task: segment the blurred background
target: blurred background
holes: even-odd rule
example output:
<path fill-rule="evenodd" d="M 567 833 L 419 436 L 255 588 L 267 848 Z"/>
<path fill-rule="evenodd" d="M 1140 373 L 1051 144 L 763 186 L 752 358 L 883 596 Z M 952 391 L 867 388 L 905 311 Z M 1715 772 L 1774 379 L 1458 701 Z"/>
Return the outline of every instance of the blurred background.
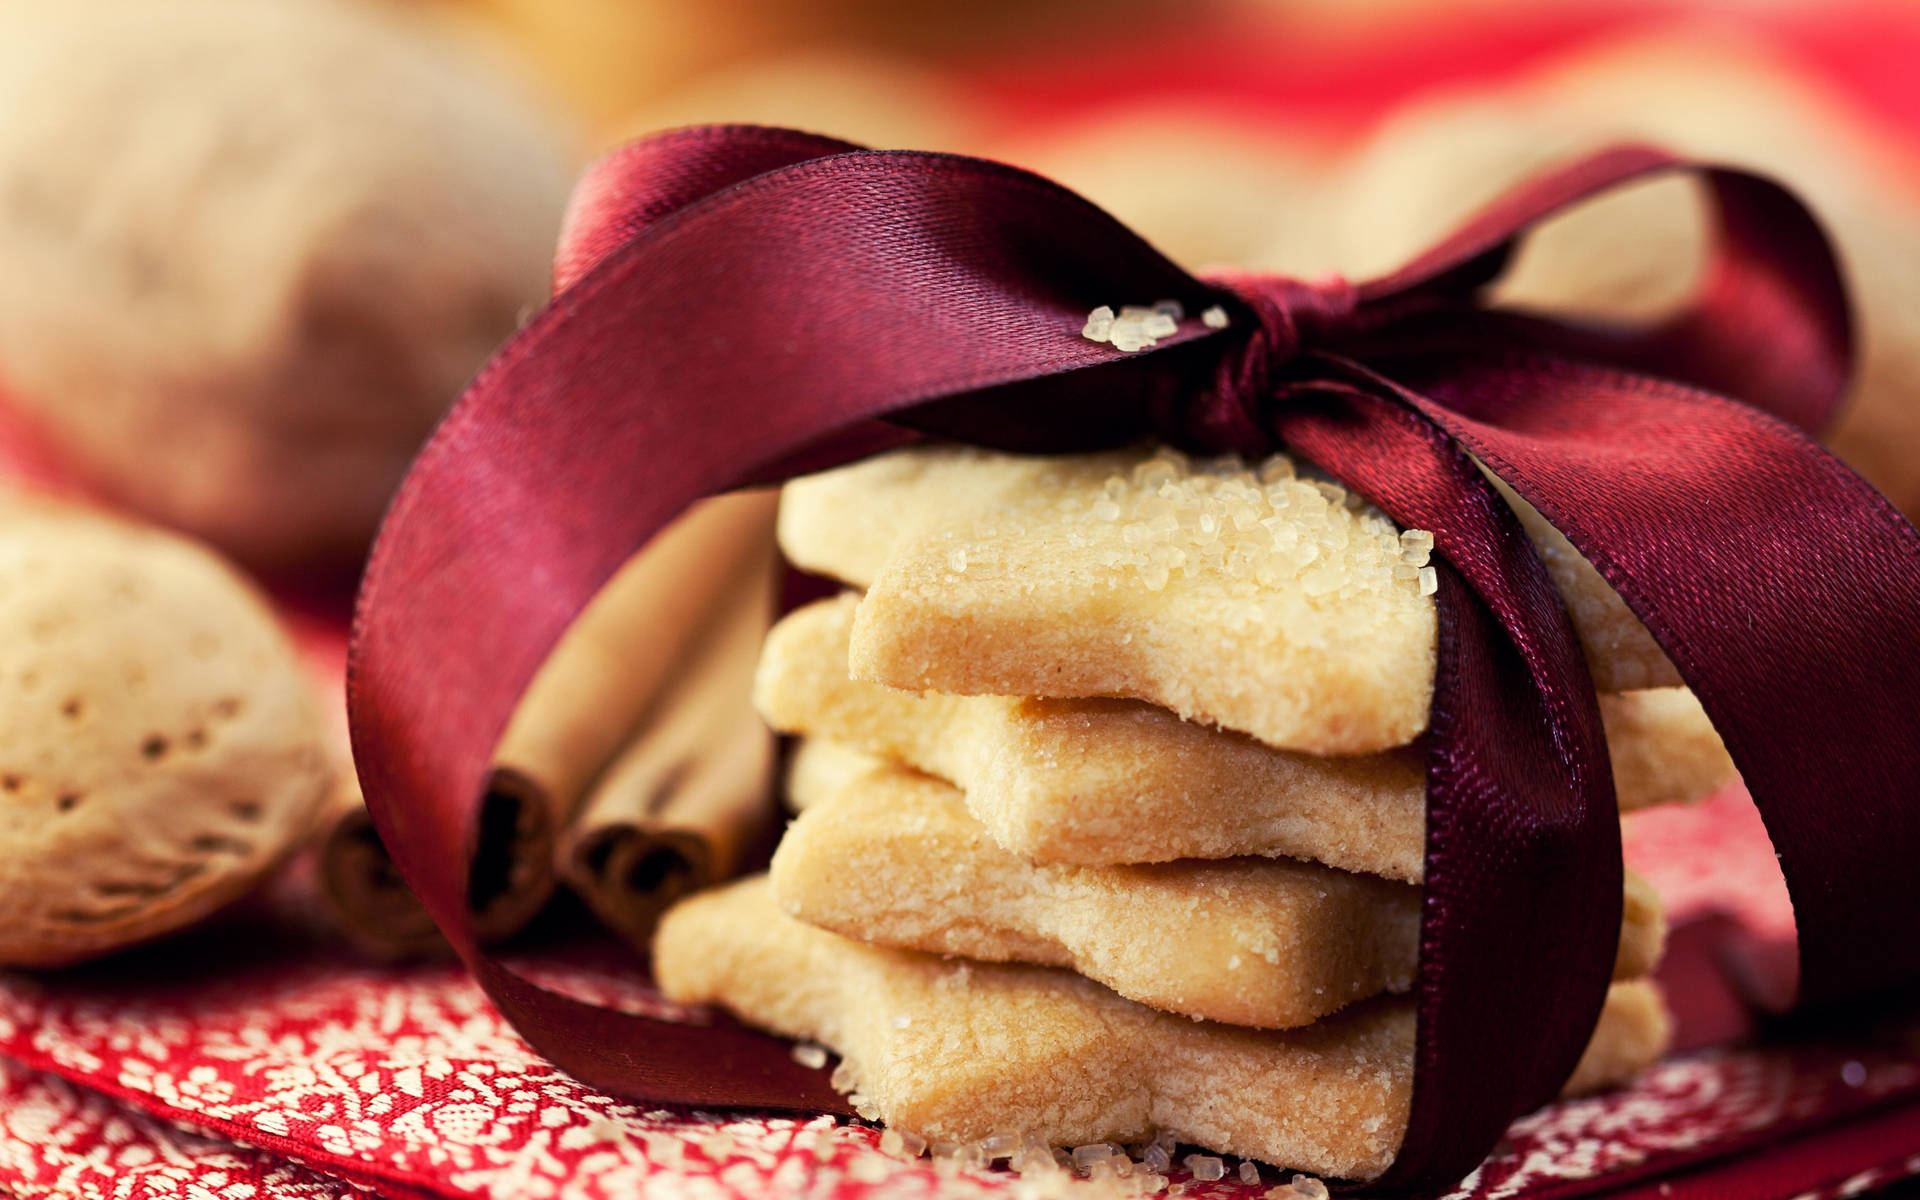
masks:
<path fill-rule="evenodd" d="M 352 575 L 391 488 L 431 424 L 493 347 L 546 298 L 548 262 L 572 177 L 596 152 L 650 131 L 700 121 L 752 121 L 804 127 L 869 144 L 981 153 L 1031 167 L 1091 196 L 1187 265 L 1234 264 L 1306 274 L 1383 271 L 1540 164 L 1625 136 L 1765 168 L 1814 202 L 1843 248 L 1864 324 L 1862 385 L 1834 445 L 1910 513 L 1920 507 L 1920 423 L 1910 398 L 1920 370 L 1920 9 L 1905 4 L 1772 0 L 1570 0 L 1506 5 L 1485 0 L 995 0 L 948 6 L 850 0 L 0 0 L 0 418 L 11 475 L 102 499 L 202 537 L 270 576 Z M 1686 295 L 1702 229 L 1698 204 L 1679 183 L 1649 186 L 1566 219 L 1528 250 L 1508 296 L 1596 311 L 1654 314 Z"/>
<path fill-rule="evenodd" d="M 1920 364 L 1920 8 L 1897 3 L 1586 0 L 1505 4 L 1482 0 L 993 0 L 954 6 L 835 0 L 0 0 L 0 413 L 12 475 L 87 493 L 202 537 L 269 575 L 352 574 L 389 492 L 433 421 L 495 345 L 547 297 L 547 265 L 572 178 L 595 153 L 645 132 L 700 121 L 752 121 L 804 127 L 873 145 L 981 153 L 1031 167 L 1089 195 L 1187 265 L 1234 264 L 1306 274 L 1384 271 L 1517 178 L 1549 161 L 1628 136 L 1782 175 L 1814 203 L 1842 246 L 1865 326 L 1861 388 L 1833 443 L 1910 513 L 1920 507 L 1920 423 L 1911 400 Z M 1566 219 L 1528 250 L 1508 296 L 1595 311 L 1653 314 L 1685 297 L 1702 229 L 1697 201 L 1678 183 L 1649 186 Z"/>

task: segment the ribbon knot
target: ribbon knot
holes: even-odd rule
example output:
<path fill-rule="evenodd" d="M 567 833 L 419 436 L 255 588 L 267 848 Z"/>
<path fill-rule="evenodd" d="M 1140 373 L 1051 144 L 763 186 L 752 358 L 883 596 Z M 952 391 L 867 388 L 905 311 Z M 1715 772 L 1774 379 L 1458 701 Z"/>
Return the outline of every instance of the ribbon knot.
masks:
<path fill-rule="evenodd" d="M 1211 388 L 1187 399 L 1167 440 L 1207 454 L 1232 453 L 1258 458 L 1277 450 L 1269 409 L 1289 371 L 1306 351 L 1330 347 L 1354 328 L 1360 293 L 1349 281 L 1335 274 L 1308 282 L 1277 275 L 1222 270 L 1208 273 L 1207 281 L 1228 291 L 1241 302 L 1253 322 L 1236 348 L 1221 353 Z"/>

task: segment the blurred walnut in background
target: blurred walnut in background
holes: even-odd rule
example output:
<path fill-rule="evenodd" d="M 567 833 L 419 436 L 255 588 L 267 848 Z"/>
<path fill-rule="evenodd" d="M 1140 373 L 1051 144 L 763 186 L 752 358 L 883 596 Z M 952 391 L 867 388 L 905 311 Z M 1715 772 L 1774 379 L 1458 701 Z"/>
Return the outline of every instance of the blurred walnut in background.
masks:
<path fill-rule="evenodd" d="M 763 56 L 703 74 L 638 106 L 608 127 L 610 143 L 621 143 L 666 129 L 695 124 L 746 123 L 791 127 L 831 135 L 871 148 L 968 152 L 980 146 L 979 118 L 963 91 L 935 72 L 899 60 L 848 49 L 799 50 Z"/>
<path fill-rule="evenodd" d="M 1686 27 L 1606 44 L 1563 58 L 1511 85 L 1432 95 L 1399 110 L 1355 152 L 1341 179 L 1327 181 L 1338 201 L 1324 209 L 1316 236 L 1302 239 L 1297 226 L 1282 229 L 1256 258 L 1257 265 L 1300 275 L 1335 269 L 1360 279 L 1392 268 L 1532 172 L 1622 140 L 1652 142 L 1687 155 L 1758 171 L 1784 182 L 1816 213 L 1833 239 L 1853 296 L 1859 351 L 1853 392 L 1827 442 L 1910 516 L 1920 515 L 1920 187 L 1920 156 L 1766 47 L 1723 30 Z M 1501 302 L 1552 307 L 1600 318 L 1652 320 L 1675 311 L 1701 283 L 1709 215 L 1695 183 L 1675 176 L 1640 184 L 1551 221 L 1529 240 L 1496 293 Z"/>
<path fill-rule="evenodd" d="M 434 421 L 523 312 L 544 300 L 551 248 L 575 163 L 561 133 L 499 82 L 424 35 L 344 0 L 15 3 L 0 5 L 0 341 L 0 391 L 69 466 L 114 498 L 269 568 L 354 559 L 369 538 L 391 490 Z"/>
<path fill-rule="evenodd" d="M 0 496 L 0 837 L 0 965 L 45 967 L 76 962 L 187 926 L 242 895 L 273 872 L 307 835 L 334 778 L 326 730 L 312 684 L 262 595 L 219 556 L 184 538 L 100 514 Z"/>
<path fill-rule="evenodd" d="M 1049 129 L 1023 132 L 991 147 L 991 154 L 1046 175 L 1092 199 L 1188 270 L 1235 266 L 1271 249 L 1277 236 L 1316 239 L 1330 221 L 1328 180 L 1339 165 L 1334 153 L 1287 129 L 1234 112 L 1223 106 L 1149 101 L 1116 104 L 1110 112 Z"/>

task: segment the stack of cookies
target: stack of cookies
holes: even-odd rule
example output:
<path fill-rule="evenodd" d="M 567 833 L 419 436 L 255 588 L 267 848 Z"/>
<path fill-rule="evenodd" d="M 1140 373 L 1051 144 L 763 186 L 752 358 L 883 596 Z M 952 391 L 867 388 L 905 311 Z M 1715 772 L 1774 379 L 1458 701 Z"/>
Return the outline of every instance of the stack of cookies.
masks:
<path fill-rule="evenodd" d="M 1163 449 L 1033 459 L 958 447 L 917 447 L 790 483 L 782 499 L 780 541 L 794 563 L 860 589 L 792 612 L 767 637 L 755 701 L 773 728 L 805 738 L 788 783 L 799 812 L 767 874 L 695 898 L 670 913 L 656 940 L 656 978 L 675 999 L 723 1004 L 754 1024 L 835 1049 L 858 1108 L 895 1129 L 894 1145 L 1043 1171 L 1067 1160 L 1107 1172 L 1165 1169 L 1182 1143 L 1196 1177 L 1219 1177 L 1221 1152 L 1318 1175 L 1371 1178 L 1393 1161 L 1409 1111 L 1424 840 L 1424 765 L 1411 745 L 1425 728 L 1433 686 L 1437 624 L 1431 540 L 1289 461 L 1193 460 Z M 1601 691 L 1622 809 L 1704 795 L 1733 774 L 1723 747 L 1649 635 L 1566 542 L 1524 507 L 1524 518 L 1573 613 Z M 1657 897 L 1629 873 L 1614 986 L 1570 1092 L 1617 1084 L 1659 1056 L 1669 1024 L 1649 977 L 1665 936 Z"/>

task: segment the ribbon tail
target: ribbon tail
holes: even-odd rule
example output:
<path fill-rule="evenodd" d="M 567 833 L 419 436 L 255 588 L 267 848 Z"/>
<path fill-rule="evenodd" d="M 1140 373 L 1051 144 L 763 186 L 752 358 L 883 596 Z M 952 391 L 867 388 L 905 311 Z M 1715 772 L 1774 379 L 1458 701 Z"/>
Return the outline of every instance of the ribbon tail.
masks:
<path fill-rule="evenodd" d="M 1604 1001 L 1623 907 L 1619 829 L 1597 701 L 1568 615 L 1518 522 L 1465 455 L 1433 423 L 1390 395 L 1359 387 L 1308 384 L 1282 396 L 1273 425 L 1286 444 L 1374 502 L 1404 527 L 1431 530 L 1439 557 L 1440 642 L 1429 741 L 1426 870 L 1417 997 L 1419 1036 L 1409 1127 L 1393 1166 L 1367 1189 L 1414 1196 L 1444 1192 L 1474 1168 L 1514 1118 L 1552 1099 L 1575 1067 Z"/>
<path fill-rule="evenodd" d="M 1920 700 L 1920 534 L 1865 482 L 1791 426 L 1719 395 L 1589 364 L 1537 356 L 1445 363 L 1420 382 L 1413 401 L 1562 531 L 1645 624 L 1704 706 L 1743 775 L 1774 843 L 1795 909 L 1800 944 L 1801 1006 L 1818 1008 L 1920 984 L 1920 943 L 1910 932 L 1920 913 L 1920 742 L 1911 724 Z"/>

